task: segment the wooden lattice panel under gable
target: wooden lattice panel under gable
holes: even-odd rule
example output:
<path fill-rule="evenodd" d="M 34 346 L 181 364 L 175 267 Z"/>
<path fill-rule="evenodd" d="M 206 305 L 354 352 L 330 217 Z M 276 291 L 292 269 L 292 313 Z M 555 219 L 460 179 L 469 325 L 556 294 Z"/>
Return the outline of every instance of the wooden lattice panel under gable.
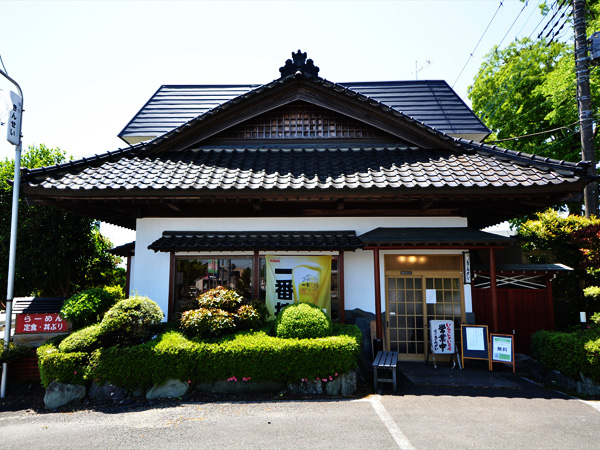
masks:
<path fill-rule="evenodd" d="M 333 111 L 303 102 L 296 102 L 256 117 L 231 128 L 214 137 L 218 139 L 255 139 L 259 140 L 268 139 L 346 139 L 365 138 L 370 139 L 387 138 L 391 135 L 369 125 Z"/>

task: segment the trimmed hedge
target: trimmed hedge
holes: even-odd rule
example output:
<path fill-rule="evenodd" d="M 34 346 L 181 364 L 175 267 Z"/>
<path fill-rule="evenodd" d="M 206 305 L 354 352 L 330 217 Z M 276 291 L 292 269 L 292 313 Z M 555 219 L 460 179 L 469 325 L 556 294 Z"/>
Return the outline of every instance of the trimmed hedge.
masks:
<path fill-rule="evenodd" d="M 122 289 L 118 287 L 94 288 L 88 289 L 74 295 L 65 301 L 60 313 L 63 318 L 73 323 L 74 329 L 79 329 L 92 324 L 99 322 L 103 316 L 116 302 L 124 297 Z"/>
<path fill-rule="evenodd" d="M 46 345 L 44 351 L 38 351 L 43 385 L 47 386 L 53 379 L 66 382 L 68 378 L 81 385 L 87 380 L 117 385 L 133 391 L 137 388 L 147 388 L 170 379 L 177 379 L 188 382 L 210 382 L 229 379 L 235 377 L 240 380 L 250 378 L 256 381 L 298 381 L 304 379 L 314 379 L 348 372 L 357 366 L 362 337 L 359 329 L 352 325 L 337 325 L 332 329 L 335 335 L 326 338 L 297 340 L 273 337 L 264 332 L 245 332 L 208 341 L 197 341 L 188 339 L 176 330 L 168 331 L 148 343 L 130 347 L 115 346 L 96 350 L 90 354 L 82 353 L 60 353 L 54 345 Z M 85 379 L 77 378 L 84 367 Z"/>
<path fill-rule="evenodd" d="M 546 365 L 549 369 L 558 371 L 565 375 L 579 380 L 580 373 L 596 382 L 600 382 L 600 326 L 594 325 L 587 330 L 569 333 L 553 331 L 538 331 L 532 335 L 531 345 L 533 357 Z"/>
<path fill-rule="evenodd" d="M 277 337 L 292 339 L 303 339 L 318 338 L 328 336 L 331 332 L 332 323 L 330 318 L 316 305 L 308 303 L 295 303 L 284 308 L 277 316 L 275 328 Z"/>

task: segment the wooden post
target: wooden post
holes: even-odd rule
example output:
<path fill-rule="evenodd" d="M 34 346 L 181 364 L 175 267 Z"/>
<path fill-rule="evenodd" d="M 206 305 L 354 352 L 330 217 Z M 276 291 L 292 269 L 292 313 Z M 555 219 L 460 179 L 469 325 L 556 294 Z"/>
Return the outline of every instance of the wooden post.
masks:
<path fill-rule="evenodd" d="M 376 325 L 376 337 L 379 339 L 383 339 L 383 331 L 382 318 L 381 303 L 380 280 L 379 248 L 375 248 L 373 251 L 374 259 L 375 293 L 375 303 Z"/>
<path fill-rule="evenodd" d="M 340 323 L 345 323 L 345 314 L 344 281 L 344 251 L 339 252 L 337 268 L 338 272 L 338 290 L 339 306 L 340 310 L 339 313 L 339 317 Z"/>
<path fill-rule="evenodd" d="M 545 325 L 545 329 L 554 330 L 555 326 L 554 308 L 553 301 L 552 286 L 552 282 L 553 276 L 546 276 L 547 296 L 547 303 L 548 319 Z"/>
<path fill-rule="evenodd" d="M 175 283 L 176 267 L 175 252 L 171 251 L 170 254 L 169 286 L 168 301 L 168 307 L 167 316 L 168 320 L 173 320 L 175 316 L 175 300 L 174 296 L 175 290 Z"/>
<path fill-rule="evenodd" d="M 253 285 L 252 294 L 253 300 L 259 300 L 260 296 L 260 261 L 259 252 L 255 249 L 253 259 Z"/>
<path fill-rule="evenodd" d="M 493 328 L 493 332 L 498 333 L 498 297 L 496 279 L 496 271 L 495 252 L 495 248 L 490 248 L 490 285 L 492 300 L 492 306 Z"/>

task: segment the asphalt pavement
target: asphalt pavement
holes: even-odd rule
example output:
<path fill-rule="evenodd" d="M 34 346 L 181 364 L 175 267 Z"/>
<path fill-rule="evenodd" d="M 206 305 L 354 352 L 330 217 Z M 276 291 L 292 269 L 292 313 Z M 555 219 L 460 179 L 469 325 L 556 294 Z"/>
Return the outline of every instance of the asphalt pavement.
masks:
<path fill-rule="evenodd" d="M 498 373 L 498 377 L 507 378 L 507 387 L 482 387 L 462 385 L 416 385 L 401 375 L 397 392 L 392 392 L 390 384 L 380 394 L 369 392 L 368 384 L 355 399 L 296 399 L 280 395 L 245 401 L 219 400 L 203 401 L 193 400 L 133 404 L 124 406 L 67 408 L 54 412 L 28 408 L 0 411 L 0 447 L 4 449 L 40 448 L 49 449 L 161 449 L 166 448 L 193 449 L 356 449 L 385 448 L 420 449 L 565 449 L 598 448 L 600 441 L 600 401 L 583 401 L 543 387 L 511 373 Z"/>

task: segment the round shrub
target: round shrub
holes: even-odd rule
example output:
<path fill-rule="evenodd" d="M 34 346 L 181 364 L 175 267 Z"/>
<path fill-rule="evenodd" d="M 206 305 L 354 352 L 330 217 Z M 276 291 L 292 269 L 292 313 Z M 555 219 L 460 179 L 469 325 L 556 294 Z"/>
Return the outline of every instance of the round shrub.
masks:
<path fill-rule="evenodd" d="M 115 289 L 91 288 L 74 295 L 65 301 L 60 313 L 63 318 L 73 323 L 73 328 L 78 329 L 99 322 L 106 311 L 117 302 L 122 295 L 122 289 L 119 291 Z"/>
<path fill-rule="evenodd" d="M 73 352 L 88 352 L 101 347 L 101 335 L 100 324 L 94 324 L 72 333 L 62 340 L 58 346 L 59 351 L 64 353 Z"/>
<path fill-rule="evenodd" d="M 190 310 L 183 313 L 180 323 L 182 330 L 187 334 L 191 336 L 219 336 L 223 334 L 234 330 L 236 326 L 234 316 L 228 312 L 218 308 L 202 308 L 194 310 Z"/>
<path fill-rule="evenodd" d="M 286 307 L 278 314 L 275 327 L 277 337 L 292 339 L 304 339 L 325 337 L 331 335 L 332 324 L 331 320 L 317 305 L 306 303 L 297 303 Z"/>
<path fill-rule="evenodd" d="M 121 344 L 122 345 L 132 345 L 140 343 L 149 338 L 155 333 L 155 329 L 165 316 L 159 306 L 153 301 L 147 297 L 139 296 L 135 296 L 120 301 L 111 308 L 104 316 L 100 324 L 100 330 L 103 336 L 103 341 L 109 345 Z"/>

